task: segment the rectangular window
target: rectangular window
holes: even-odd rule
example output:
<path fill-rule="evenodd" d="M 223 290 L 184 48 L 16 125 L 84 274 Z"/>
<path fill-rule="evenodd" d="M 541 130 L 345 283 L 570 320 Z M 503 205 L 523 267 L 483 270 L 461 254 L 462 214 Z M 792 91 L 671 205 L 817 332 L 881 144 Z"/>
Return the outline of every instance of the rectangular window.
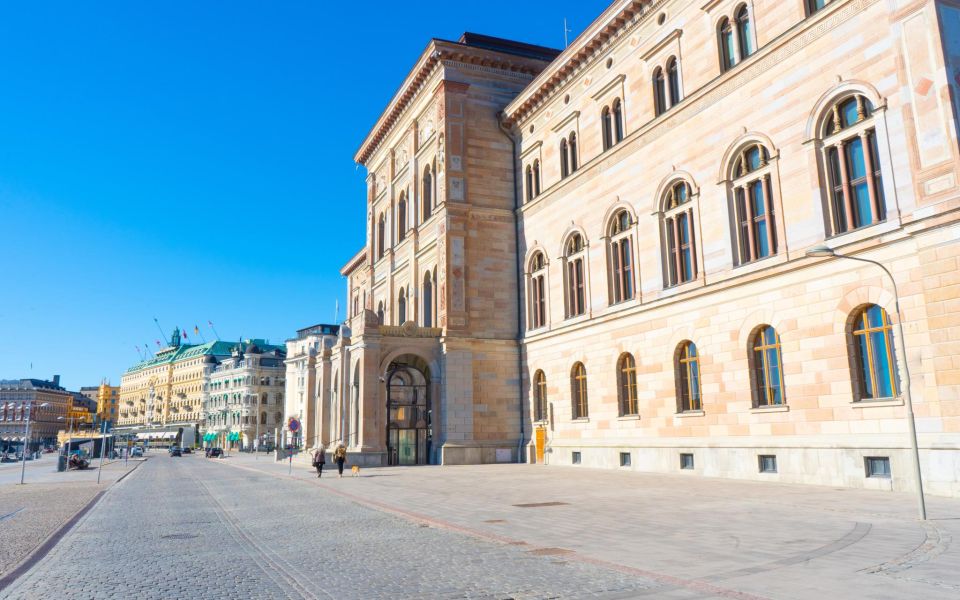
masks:
<path fill-rule="evenodd" d="M 777 473 L 777 460 L 775 455 L 759 455 L 759 472 L 764 473 Z"/>
<path fill-rule="evenodd" d="M 692 453 L 680 453 L 680 468 L 683 470 L 690 470 L 694 469 L 694 457 Z"/>
<path fill-rule="evenodd" d="M 631 466 L 631 454 L 628 452 L 621 452 L 619 455 L 620 467 L 627 467 Z"/>
<path fill-rule="evenodd" d="M 866 477 L 871 478 L 890 478 L 891 475 L 889 457 L 864 457 Z"/>
<path fill-rule="evenodd" d="M 575 451 L 573 452 L 572 453 L 572 464 L 581 464 L 581 452 Z"/>

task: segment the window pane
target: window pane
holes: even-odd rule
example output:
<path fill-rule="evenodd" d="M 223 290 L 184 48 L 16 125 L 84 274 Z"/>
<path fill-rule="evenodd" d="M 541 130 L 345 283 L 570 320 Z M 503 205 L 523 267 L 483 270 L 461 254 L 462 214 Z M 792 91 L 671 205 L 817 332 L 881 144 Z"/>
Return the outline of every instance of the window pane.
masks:
<path fill-rule="evenodd" d="M 872 305 L 865 311 L 866 315 L 866 319 L 865 324 L 866 328 L 877 328 L 885 326 L 884 311 L 879 305 Z"/>
<path fill-rule="evenodd" d="M 857 103 L 855 99 L 851 98 L 851 99 L 843 103 L 840 108 L 841 116 L 844 127 L 848 127 L 858 122 Z"/>
<path fill-rule="evenodd" d="M 766 351 L 767 365 L 769 373 L 769 380 L 766 384 L 770 390 L 770 397 L 773 404 L 782 404 L 782 398 L 780 386 L 780 357 L 778 349 L 772 348 Z"/>
<path fill-rule="evenodd" d="M 753 40 L 752 25 L 748 18 L 741 22 L 740 37 L 744 57 L 754 54 Z"/>
<path fill-rule="evenodd" d="M 870 367 L 870 359 L 867 339 L 867 335 L 857 335 L 857 340 L 859 352 L 861 375 L 863 386 L 863 398 L 871 399 L 876 397 L 872 379 L 872 373 Z"/>
<path fill-rule="evenodd" d="M 721 43 L 724 55 L 723 58 L 725 67 L 729 68 L 735 65 L 736 59 L 734 49 L 734 41 L 732 31 L 727 25 L 721 32 Z"/>
<path fill-rule="evenodd" d="M 694 361 L 690 363 L 690 379 L 691 409 L 699 409 L 700 405 L 700 390 L 699 381 L 698 362 Z"/>
<path fill-rule="evenodd" d="M 870 334 L 870 341 L 874 355 L 873 362 L 876 371 L 877 387 L 877 397 L 891 397 L 895 396 L 890 370 L 891 367 L 888 352 L 889 348 L 887 343 L 889 338 L 883 331 L 877 331 Z"/>

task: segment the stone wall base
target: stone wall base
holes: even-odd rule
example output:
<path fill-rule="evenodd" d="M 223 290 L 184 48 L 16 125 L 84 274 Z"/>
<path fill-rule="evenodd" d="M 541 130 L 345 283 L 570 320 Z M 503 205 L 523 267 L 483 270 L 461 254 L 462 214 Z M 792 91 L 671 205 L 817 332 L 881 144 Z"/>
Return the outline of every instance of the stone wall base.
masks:
<path fill-rule="evenodd" d="M 554 442 L 545 455 L 546 465 L 574 465 L 574 452 L 580 452 L 579 466 L 598 468 L 611 468 L 658 473 L 673 473 L 725 478 L 908 492 L 914 491 L 912 454 L 909 448 L 887 448 L 745 447 L 607 447 L 583 445 L 566 445 Z M 924 491 L 929 495 L 960 497 L 960 449 L 921 449 L 920 454 Z M 890 466 L 890 477 L 867 477 L 865 462 L 866 457 L 888 457 Z M 760 455 L 776 456 L 777 472 L 760 472 Z M 681 454 L 693 454 L 693 469 L 681 469 Z M 621 466 L 621 454 L 629 454 L 629 466 Z"/>
<path fill-rule="evenodd" d="M 480 443 L 460 442 L 456 444 L 446 443 L 440 449 L 441 464 L 446 465 L 488 464 L 517 462 L 517 442 L 486 442 Z"/>

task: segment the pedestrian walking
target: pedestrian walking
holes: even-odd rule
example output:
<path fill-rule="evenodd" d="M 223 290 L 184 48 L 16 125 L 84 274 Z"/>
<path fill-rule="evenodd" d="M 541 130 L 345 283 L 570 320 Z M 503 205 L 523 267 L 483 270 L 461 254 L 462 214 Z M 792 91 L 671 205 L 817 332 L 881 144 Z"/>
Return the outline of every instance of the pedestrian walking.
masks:
<path fill-rule="evenodd" d="M 315 450 L 313 454 L 313 465 L 317 472 L 317 477 L 320 478 L 322 474 L 322 470 L 325 463 L 325 452 L 323 446 L 318 446 Z"/>
<path fill-rule="evenodd" d="M 344 463 L 346 458 L 346 448 L 341 442 L 337 447 L 334 453 L 334 459 L 337 464 L 339 477 L 342 478 L 343 470 Z"/>

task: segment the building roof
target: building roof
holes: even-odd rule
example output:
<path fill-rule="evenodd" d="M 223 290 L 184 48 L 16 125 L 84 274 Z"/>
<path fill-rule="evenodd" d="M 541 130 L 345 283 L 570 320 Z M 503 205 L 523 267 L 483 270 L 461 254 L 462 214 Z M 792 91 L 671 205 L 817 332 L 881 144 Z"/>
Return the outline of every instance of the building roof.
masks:
<path fill-rule="evenodd" d="M 424 84 L 442 60 L 450 60 L 502 70 L 522 73 L 534 76 L 560 52 L 548 48 L 465 32 L 457 42 L 435 38 L 431 40 L 355 154 L 354 161 L 364 165 L 391 131 L 401 115 L 422 90 Z"/>
<path fill-rule="evenodd" d="M 125 374 L 134 372 L 158 365 L 174 363 L 189 359 L 206 355 L 217 356 L 230 356 L 232 348 L 237 344 L 230 342 L 217 340 L 198 345 L 182 345 L 178 347 L 167 347 L 160 351 L 152 358 L 136 364 L 126 370 Z"/>
<path fill-rule="evenodd" d="M 40 389 L 67 392 L 63 387 L 51 381 L 29 378 L 23 378 L 25 379 L 0 380 L 0 388 L 33 389 Z"/>
<path fill-rule="evenodd" d="M 340 270 L 341 275 L 348 276 L 358 268 L 365 265 L 367 256 L 366 247 L 364 247 L 353 256 Z"/>

